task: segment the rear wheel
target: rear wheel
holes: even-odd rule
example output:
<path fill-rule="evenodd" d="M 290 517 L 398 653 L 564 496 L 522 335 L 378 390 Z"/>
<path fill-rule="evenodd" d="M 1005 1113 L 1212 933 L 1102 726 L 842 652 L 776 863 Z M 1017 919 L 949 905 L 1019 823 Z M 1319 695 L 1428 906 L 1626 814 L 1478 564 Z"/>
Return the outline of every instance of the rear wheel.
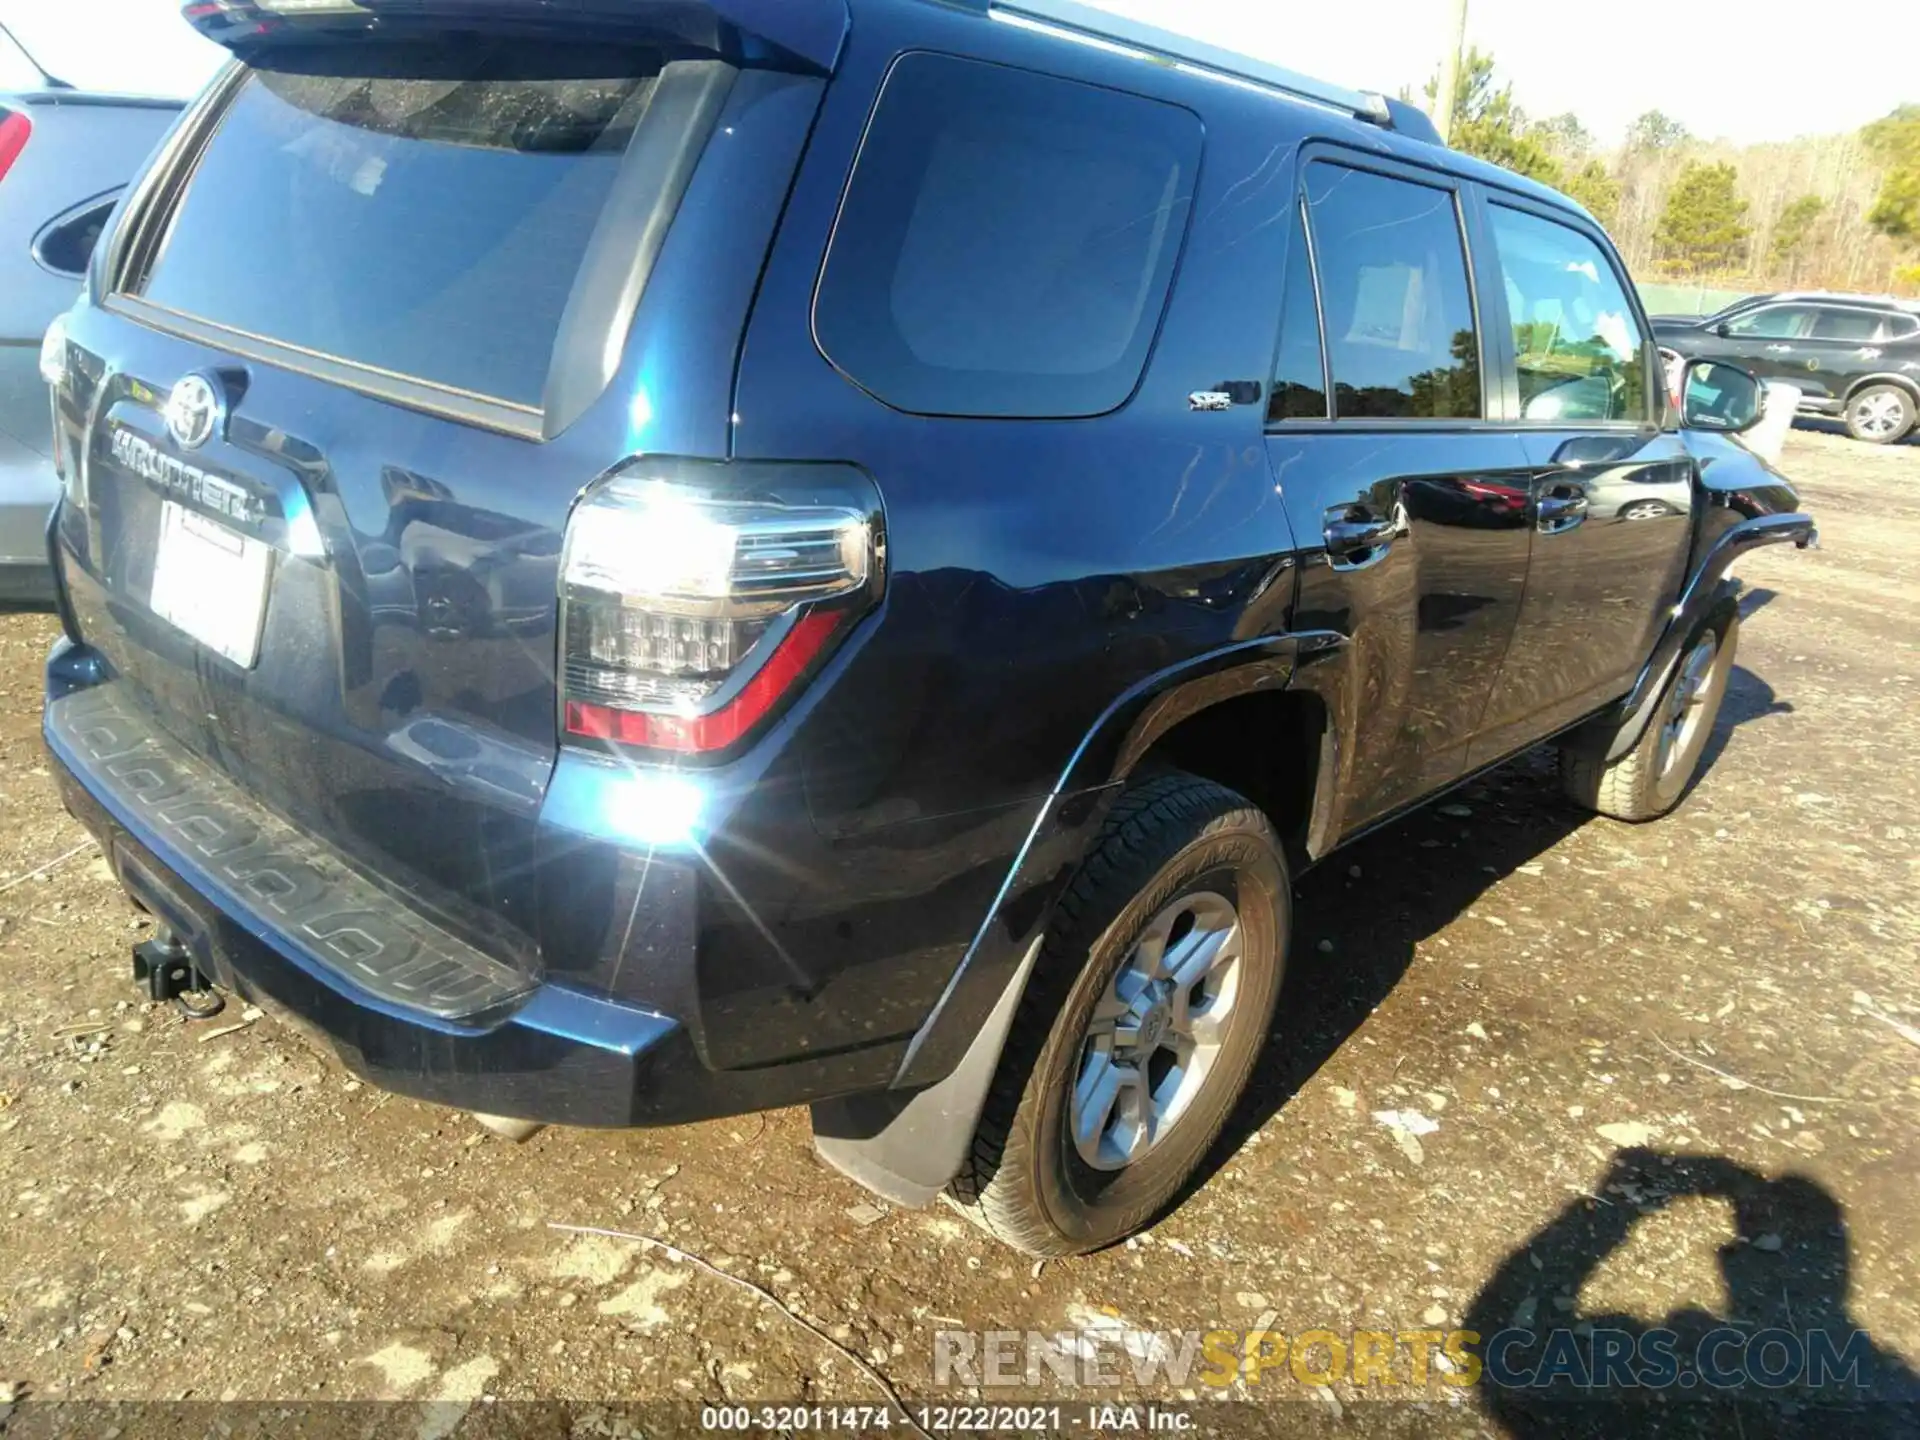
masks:
<path fill-rule="evenodd" d="M 1604 747 L 1564 746 L 1558 754 L 1564 791 L 1580 805 L 1617 819 L 1636 822 L 1662 817 L 1676 806 L 1697 770 L 1726 692 L 1737 649 L 1738 615 L 1731 607 L 1697 631 L 1682 652 L 1679 666 L 1658 701 L 1655 712 L 1635 746 L 1619 759 L 1608 764 Z"/>
<path fill-rule="evenodd" d="M 1244 798 L 1208 781 L 1173 773 L 1137 786 L 1122 797 L 1061 907 L 1002 1057 L 970 1154 L 949 1192 L 968 1216 L 1005 1243 L 1037 1255 L 1082 1254 L 1114 1243 L 1146 1225 L 1181 1191 L 1217 1137 L 1264 1043 L 1281 979 L 1290 921 L 1289 884 L 1282 852 L 1265 817 Z"/>
<path fill-rule="evenodd" d="M 1862 389 L 1848 401 L 1844 414 L 1845 427 L 1853 438 L 1871 443 L 1884 444 L 1900 440 L 1912 430 L 1916 416 L 1916 405 L 1913 397 L 1900 387 L 1892 385 L 1874 385 Z"/>

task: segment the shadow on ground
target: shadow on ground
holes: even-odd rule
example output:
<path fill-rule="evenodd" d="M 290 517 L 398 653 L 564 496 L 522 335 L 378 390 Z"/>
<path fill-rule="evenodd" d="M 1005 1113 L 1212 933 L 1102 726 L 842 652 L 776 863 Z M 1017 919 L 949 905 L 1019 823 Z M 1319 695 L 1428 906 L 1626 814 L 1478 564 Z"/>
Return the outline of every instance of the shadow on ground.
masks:
<path fill-rule="evenodd" d="M 1876 1345 L 1849 1312 L 1850 1246 L 1842 1206 L 1822 1185 L 1797 1173 L 1770 1178 L 1720 1155 L 1619 1150 L 1596 1198 L 1579 1197 L 1510 1253 L 1469 1308 L 1464 1326 L 1481 1337 L 1480 1401 L 1508 1434 L 1521 1440 L 1661 1435 L 1795 1436 L 1920 1435 L 1920 1378 L 1900 1357 Z M 1694 1197 L 1725 1203 L 1738 1233 L 1717 1250 L 1727 1304 L 1724 1314 L 1688 1306 L 1651 1321 L 1624 1314 L 1587 1314 L 1578 1307 L 1582 1287 L 1629 1238 L 1640 1220 Z"/>

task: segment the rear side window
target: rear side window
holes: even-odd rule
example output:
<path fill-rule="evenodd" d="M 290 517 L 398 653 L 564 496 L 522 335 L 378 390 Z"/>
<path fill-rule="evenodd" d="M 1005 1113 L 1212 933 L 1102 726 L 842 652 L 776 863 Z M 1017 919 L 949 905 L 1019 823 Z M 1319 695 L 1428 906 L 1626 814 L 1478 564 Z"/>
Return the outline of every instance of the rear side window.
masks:
<path fill-rule="evenodd" d="M 1822 307 L 1816 310 L 1812 338 L 1850 342 L 1869 342 L 1881 336 L 1884 319 L 1880 314 L 1871 311 L 1829 307 Z"/>
<path fill-rule="evenodd" d="M 365 44 L 305 50 L 247 77 L 198 163 L 142 293 L 151 304 L 316 353 L 516 405 L 539 404 L 559 326 L 581 261 L 659 72 L 656 54 L 613 46 L 584 50 L 472 39 L 426 46 Z"/>
<path fill-rule="evenodd" d="M 1268 419 L 1328 419 L 1328 411 L 1320 324 L 1313 277 L 1313 265 L 1302 212 L 1297 211 L 1290 246 L 1284 293 L 1281 341 L 1276 362 Z"/>
<path fill-rule="evenodd" d="M 1513 330 L 1522 415 L 1529 420 L 1568 422 L 1641 422 L 1647 419 L 1647 341 L 1614 269 L 1593 239 L 1555 221 L 1495 204 L 1488 211 Z"/>
<path fill-rule="evenodd" d="M 1069 417 L 1102 414 L 1123 405 L 1138 384 L 1165 305 L 1186 226 L 1202 145 L 1201 123 L 1185 109 L 1126 94 L 982 62 L 916 53 L 899 60 L 888 78 L 846 195 L 816 300 L 814 329 L 822 350 L 849 378 L 887 404 L 908 412 L 975 417 Z"/>
<path fill-rule="evenodd" d="M 1337 418 L 1429 419 L 1477 418 L 1483 414 L 1477 336 L 1459 215 L 1453 191 L 1321 161 L 1308 167 L 1307 194 Z"/>
<path fill-rule="evenodd" d="M 53 222 L 36 239 L 32 253 L 44 267 L 64 276 L 77 277 L 84 275 L 94 250 L 112 214 L 118 196 L 111 196 L 88 203 Z"/>

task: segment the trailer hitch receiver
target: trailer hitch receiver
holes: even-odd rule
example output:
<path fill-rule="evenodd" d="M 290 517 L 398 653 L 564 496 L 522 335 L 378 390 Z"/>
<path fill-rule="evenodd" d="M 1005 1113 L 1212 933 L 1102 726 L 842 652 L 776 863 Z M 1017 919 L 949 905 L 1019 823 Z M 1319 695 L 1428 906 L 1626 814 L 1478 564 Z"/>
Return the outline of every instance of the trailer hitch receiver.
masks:
<path fill-rule="evenodd" d="M 158 1003 L 174 1000 L 190 1018 L 205 1018 L 218 1013 L 225 1003 L 214 991 L 212 980 L 196 967 L 189 947 L 163 923 L 157 925 L 153 937 L 132 947 L 133 979 L 143 985 L 151 999 Z M 190 1002 L 185 997 L 189 995 L 200 997 Z"/>

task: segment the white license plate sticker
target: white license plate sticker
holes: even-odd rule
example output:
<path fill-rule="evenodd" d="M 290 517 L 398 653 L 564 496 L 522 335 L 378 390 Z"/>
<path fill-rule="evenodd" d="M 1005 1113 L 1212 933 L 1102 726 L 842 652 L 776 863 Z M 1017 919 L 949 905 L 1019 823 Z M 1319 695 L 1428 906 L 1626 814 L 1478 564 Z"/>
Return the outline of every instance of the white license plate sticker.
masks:
<path fill-rule="evenodd" d="M 156 614 L 242 668 L 251 668 L 257 659 L 268 589 L 271 547 L 168 500 L 163 507 L 150 604 Z"/>

